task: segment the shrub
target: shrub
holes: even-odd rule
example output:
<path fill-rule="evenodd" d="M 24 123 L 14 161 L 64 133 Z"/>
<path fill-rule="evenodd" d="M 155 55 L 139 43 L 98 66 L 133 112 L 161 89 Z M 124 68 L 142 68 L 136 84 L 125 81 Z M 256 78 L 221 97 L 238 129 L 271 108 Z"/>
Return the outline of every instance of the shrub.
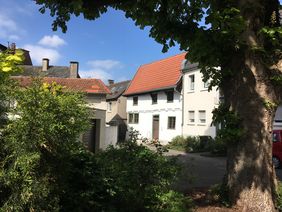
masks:
<path fill-rule="evenodd" d="M 276 194 L 277 194 L 276 201 L 276 206 L 279 211 L 282 211 L 282 185 L 281 181 L 278 181 L 277 191 Z"/>
<path fill-rule="evenodd" d="M 176 136 L 176 137 L 172 139 L 168 146 L 170 148 L 187 152 L 200 152 L 209 151 L 210 149 L 211 144 L 213 141 L 213 139 L 209 136 L 190 136 L 186 137 L 182 136 Z"/>
<path fill-rule="evenodd" d="M 212 154 L 219 156 L 225 156 L 227 153 L 227 144 L 222 138 L 218 137 L 216 137 L 214 142 L 212 144 L 211 142 L 210 150 Z"/>

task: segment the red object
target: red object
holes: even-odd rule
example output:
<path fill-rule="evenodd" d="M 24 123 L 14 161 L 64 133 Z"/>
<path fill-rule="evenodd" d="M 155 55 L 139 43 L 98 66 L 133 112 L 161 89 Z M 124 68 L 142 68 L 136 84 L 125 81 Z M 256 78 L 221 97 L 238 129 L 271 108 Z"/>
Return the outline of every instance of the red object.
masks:
<path fill-rule="evenodd" d="M 273 163 L 274 161 L 274 167 L 275 165 L 277 169 L 280 165 L 281 166 L 282 158 L 282 130 L 273 130 L 273 141 L 272 152 L 273 158 L 278 159 L 278 161 L 276 161 L 279 165 L 276 165 L 274 160 Z"/>
<path fill-rule="evenodd" d="M 49 83 L 55 82 L 60 85 L 64 86 L 66 90 L 89 93 L 104 94 L 108 94 L 111 92 L 110 91 L 106 85 L 99 79 L 93 79 L 73 78 L 61 78 L 49 77 L 46 77 L 42 78 L 42 81 L 51 84 Z M 11 78 L 14 79 L 18 81 L 21 86 L 25 87 L 30 85 L 32 81 L 32 78 L 28 77 L 20 76 L 15 76 Z"/>
<path fill-rule="evenodd" d="M 177 55 L 164 59 L 140 66 L 135 75 L 129 86 L 123 95 L 131 95 L 145 93 L 151 91 L 162 89 L 170 88 L 176 85 L 179 80 L 181 76 L 181 67 L 182 63 L 185 58 L 186 53 L 182 53 Z"/>

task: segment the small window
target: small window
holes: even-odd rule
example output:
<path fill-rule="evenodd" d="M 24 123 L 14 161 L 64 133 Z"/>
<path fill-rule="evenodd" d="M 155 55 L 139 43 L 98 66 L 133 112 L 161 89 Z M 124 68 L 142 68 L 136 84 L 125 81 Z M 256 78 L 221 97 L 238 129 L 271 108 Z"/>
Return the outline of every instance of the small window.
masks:
<path fill-rule="evenodd" d="M 112 110 L 112 102 L 108 102 L 107 107 L 108 112 L 111 112 Z"/>
<path fill-rule="evenodd" d="M 210 82 L 208 81 L 204 82 L 203 81 L 203 86 L 205 89 L 209 89 L 208 88 L 210 84 Z"/>
<path fill-rule="evenodd" d="M 188 111 L 188 117 L 189 121 L 188 119 L 189 123 L 195 123 L 195 112 L 193 111 Z"/>
<path fill-rule="evenodd" d="M 199 113 L 199 123 L 204 124 L 206 123 L 206 111 L 202 110 L 200 110 Z"/>
<path fill-rule="evenodd" d="M 138 97 L 136 96 L 134 97 L 133 98 L 133 105 L 138 105 Z"/>
<path fill-rule="evenodd" d="M 137 113 L 129 113 L 129 124 L 138 124 L 139 122 L 139 114 Z"/>
<path fill-rule="evenodd" d="M 157 93 L 153 93 L 152 95 L 151 93 L 152 103 L 153 104 L 157 104 L 158 98 L 158 97 Z"/>
<path fill-rule="evenodd" d="M 195 76 L 194 75 L 190 75 L 189 78 L 189 90 L 194 90 L 195 84 Z"/>
<path fill-rule="evenodd" d="M 134 123 L 137 124 L 139 123 L 139 114 L 137 113 L 135 114 L 134 115 Z"/>
<path fill-rule="evenodd" d="M 133 123 L 133 114 L 131 113 L 129 113 L 129 122 L 130 124 Z"/>
<path fill-rule="evenodd" d="M 168 91 L 166 92 L 167 98 L 167 102 L 173 102 L 174 98 L 174 91 Z"/>
<path fill-rule="evenodd" d="M 176 117 L 168 117 L 168 129 L 175 129 L 176 119 Z"/>

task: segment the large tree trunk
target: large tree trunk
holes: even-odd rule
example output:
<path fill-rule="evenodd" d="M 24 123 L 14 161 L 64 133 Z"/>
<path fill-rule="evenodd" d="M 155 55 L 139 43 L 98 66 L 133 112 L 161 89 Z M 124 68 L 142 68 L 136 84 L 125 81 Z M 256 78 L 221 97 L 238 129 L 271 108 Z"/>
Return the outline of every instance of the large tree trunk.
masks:
<path fill-rule="evenodd" d="M 244 131 L 244 135 L 240 140 L 228 145 L 227 174 L 227 183 L 230 193 L 230 199 L 232 203 L 243 207 L 248 211 L 275 211 L 274 204 L 276 185 L 276 175 L 272 163 L 272 127 L 276 109 L 274 104 L 276 96 L 268 77 L 267 72 L 260 59 L 251 54 L 247 53 L 240 61 L 236 58 L 236 66 L 242 64 L 240 71 L 238 70 L 237 76 L 227 83 L 224 89 L 225 98 L 231 109 L 235 111 L 242 119 L 242 127 Z"/>
<path fill-rule="evenodd" d="M 227 173 L 226 183 L 229 189 L 229 196 L 232 203 L 243 207 L 245 211 L 275 211 L 274 203 L 277 184 L 275 170 L 272 164 L 272 130 L 275 113 L 277 106 L 278 94 L 270 80 L 271 74 L 270 68 L 266 66 L 261 55 L 254 51 L 253 48 L 264 45 L 264 41 L 259 32 L 266 22 L 265 7 L 263 11 L 263 1 L 251 0 L 239 0 L 238 6 L 246 23 L 246 27 L 242 35 L 242 40 L 245 44 L 245 49 L 233 57 L 234 60 L 229 63 L 234 72 L 234 76 L 230 80 L 226 79 L 223 83 L 223 90 L 225 97 L 226 104 L 242 118 L 242 127 L 245 133 L 242 138 L 228 146 Z M 246 8 L 251 4 L 254 6 L 251 10 Z"/>

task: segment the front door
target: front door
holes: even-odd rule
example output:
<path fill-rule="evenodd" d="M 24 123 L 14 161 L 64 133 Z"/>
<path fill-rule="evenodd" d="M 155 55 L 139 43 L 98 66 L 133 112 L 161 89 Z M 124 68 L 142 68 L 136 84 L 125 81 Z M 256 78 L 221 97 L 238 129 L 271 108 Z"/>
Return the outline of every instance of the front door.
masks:
<path fill-rule="evenodd" d="M 153 118 L 153 139 L 158 140 L 159 138 L 159 115 L 154 115 Z"/>

